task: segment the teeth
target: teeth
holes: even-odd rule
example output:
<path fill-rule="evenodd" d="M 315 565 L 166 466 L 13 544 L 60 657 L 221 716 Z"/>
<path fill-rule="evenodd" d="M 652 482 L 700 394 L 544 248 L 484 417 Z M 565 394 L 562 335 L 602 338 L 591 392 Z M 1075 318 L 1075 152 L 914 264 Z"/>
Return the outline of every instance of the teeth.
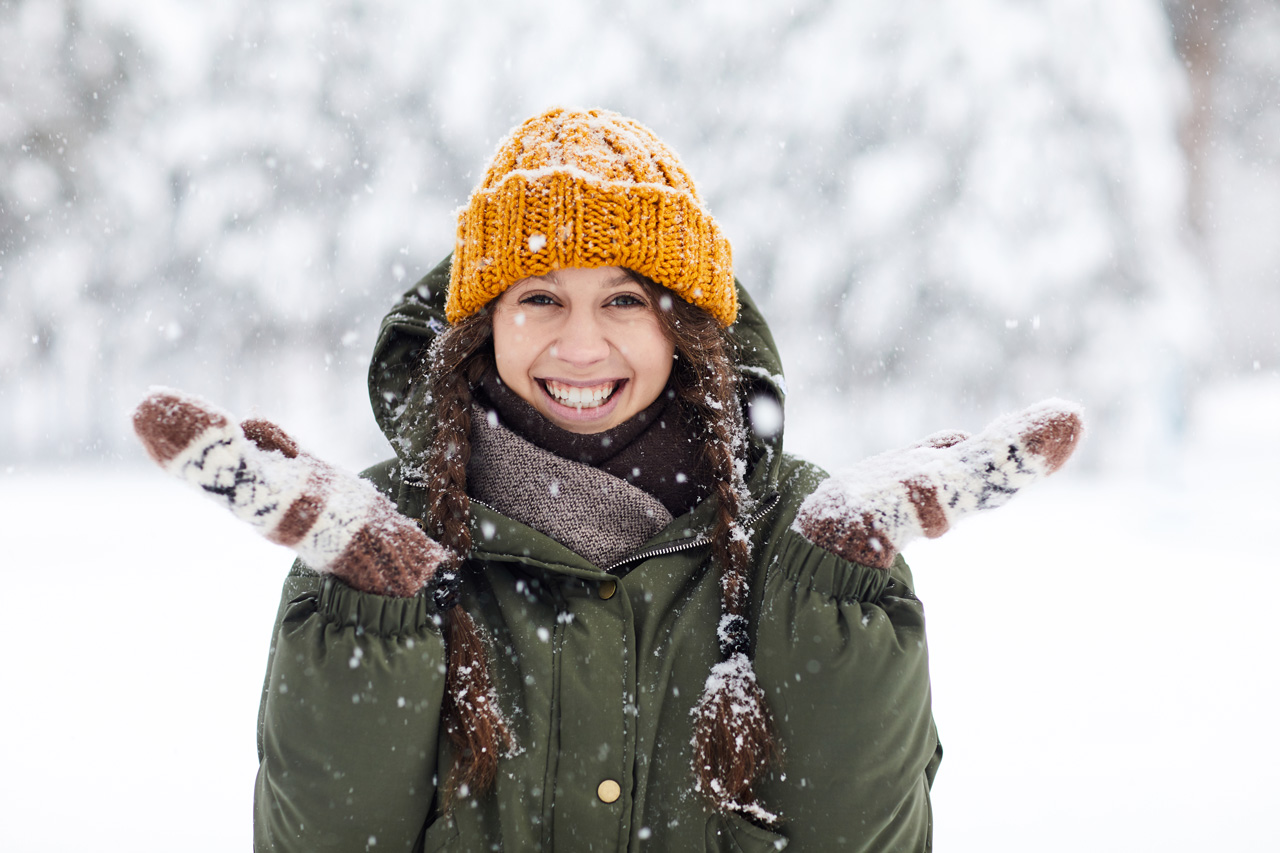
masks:
<path fill-rule="evenodd" d="M 579 409 L 597 407 L 610 397 L 616 387 L 616 382 L 609 382 L 601 385 L 587 387 L 566 385 L 547 379 L 544 384 L 550 395 L 561 404 L 575 407 Z"/>

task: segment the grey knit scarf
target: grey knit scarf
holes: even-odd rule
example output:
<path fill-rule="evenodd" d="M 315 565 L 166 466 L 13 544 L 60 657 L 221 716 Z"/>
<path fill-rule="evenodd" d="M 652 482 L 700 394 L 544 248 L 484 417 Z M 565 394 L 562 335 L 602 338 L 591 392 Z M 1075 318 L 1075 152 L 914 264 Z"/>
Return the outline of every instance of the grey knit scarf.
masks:
<path fill-rule="evenodd" d="M 659 499 L 622 479 L 590 465 L 565 459 L 532 443 L 498 423 L 498 418 L 482 408 L 474 407 L 471 436 L 471 455 L 467 470 L 468 492 L 473 498 L 545 534 L 599 566 L 606 566 L 634 551 L 671 522 L 674 518 Z"/>

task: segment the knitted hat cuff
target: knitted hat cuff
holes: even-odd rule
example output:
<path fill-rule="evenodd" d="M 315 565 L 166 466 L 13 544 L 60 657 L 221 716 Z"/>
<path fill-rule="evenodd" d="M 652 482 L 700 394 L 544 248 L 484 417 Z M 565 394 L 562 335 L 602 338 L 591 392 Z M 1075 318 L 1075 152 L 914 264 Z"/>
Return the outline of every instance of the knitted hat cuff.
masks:
<path fill-rule="evenodd" d="M 513 172 L 494 190 L 477 190 L 460 218 L 446 314 L 451 324 L 474 313 L 516 281 L 560 268 L 618 266 L 641 273 L 712 314 L 724 326 L 732 324 L 738 310 L 729 244 L 712 217 L 685 192 L 653 184 L 608 184 L 581 173 L 549 169 L 541 173 Z"/>

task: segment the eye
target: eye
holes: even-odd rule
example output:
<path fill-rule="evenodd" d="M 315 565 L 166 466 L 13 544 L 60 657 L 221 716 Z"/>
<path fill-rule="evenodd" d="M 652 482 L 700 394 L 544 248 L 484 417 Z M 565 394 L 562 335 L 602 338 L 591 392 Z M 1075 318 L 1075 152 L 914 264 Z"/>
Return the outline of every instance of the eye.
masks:
<path fill-rule="evenodd" d="M 549 294 L 537 292 L 523 296 L 519 300 L 519 304 L 524 305 L 556 305 L 555 301 Z"/>
<path fill-rule="evenodd" d="M 615 307 L 647 307 L 647 303 L 633 294 L 629 293 L 622 293 L 614 296 L 605 304 Z"/>

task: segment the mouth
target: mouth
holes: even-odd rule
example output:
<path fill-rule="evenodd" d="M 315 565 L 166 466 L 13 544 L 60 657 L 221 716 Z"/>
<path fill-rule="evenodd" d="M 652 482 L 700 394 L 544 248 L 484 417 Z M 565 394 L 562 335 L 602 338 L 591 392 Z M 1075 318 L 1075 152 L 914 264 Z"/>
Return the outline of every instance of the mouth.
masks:
<path fill-rule="evenodd" d="M 612 380 L 590 385 L 574 385 L 550 379 L 539 379 L 538 381 L 551 400 L 564 407 L 575 409 L 580 413 L 586 410 L 597 409 L 608 404 L 614 396 L 625 384 L 627 380 Z"/>

